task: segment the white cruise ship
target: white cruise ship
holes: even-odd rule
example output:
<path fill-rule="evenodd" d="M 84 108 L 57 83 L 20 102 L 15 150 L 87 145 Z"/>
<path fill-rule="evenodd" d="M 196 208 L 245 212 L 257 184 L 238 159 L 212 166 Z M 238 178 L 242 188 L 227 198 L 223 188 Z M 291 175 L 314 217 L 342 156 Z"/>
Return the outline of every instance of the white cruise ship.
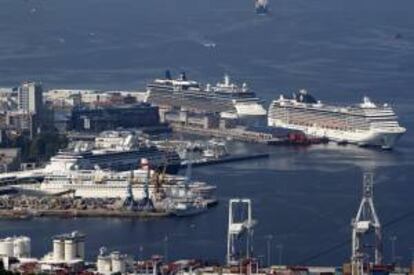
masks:
<path fill-rule="evenodd" d="M 273 101 L 269 107 L 268 118 L 268 125 L 278 127 L 303 131 L 307 135 L 316 137 L 325 138 L 340 143 L 349 143 L 356 144 L 360 146 L 378 146 L 384 149 L 391 149 L 395 143 L 406 130 L 405 128 L 400 126 L 397 120 L 397 117 L 393 110 L 388 104 L 378 105 L 370 101 L 369 97 L 364 97 L 362 103 L 349 106 L 341 106 L 324 104 L 320 101 L 315 100 L 315 98 L 304 90 L 301 90 L 298 94 L 294 94 L 292 98 L 287 99 L 281 95 L 279 99 Z"/>
<path fill-rule="evenodd" d="M 147 85 L 147 102 L 160 106 L 168 106 L 178 108 L 184 108 L 198 112 L 219 113 L 223 116 L 227 117 L 232 115 L 236 118 L 253 117 L 265 117 L 267 113 L 260 100 L 254 92 L 250 91 L 245 82 L 240 86 L 231 82 L 229 76 L 225 75 L 223 82 L 219 82 L 214 86 L 208 84 L 204 86 L 196 81 L 188 80 L 184 72 L 178 79 L 172 79 L 170 72 L 168 70 L 164 79 L 156 79 Z"/>
<path fill-rule="evenodd" d="M 162 191 L 166 197 L 171 198 L 183 197 L 188 191 L 206 200 L 213 200 L 216 186 L 208 184 L 204 182 L 192 180 L 184 176 L 165 174 L 157 174 L 152 169 L 149 173 L 145 168 L 122 172 L 105 170 L 69 170 L 55 171 L 47 173 L 43 182 L 33 184 L 17 185 L 13 186 L 20 191 L 36 191 L 48 194 L 60 194 L 71 191 L 75 197 L 92 198 L 125 198 L 128 194 L 127 189 L 130 184 L 134 198 L 141 199 L 145 197 L 145 182 L 149 180 L 148 190 L 151 198 L 155 196 L 157 192 Z"/>
<path fill-rule="evenodd" d="M 165 165 L 167 173 L 176 174 L 181 166 L 181 160 L 178 154 L 173 150 L 161 150 L 154 146 L 148 146 L 139 142 L 137 136 L 131 131 L 105 131 L 101 133 L 95 138 L 95 142 L 92 145 L 85 143 L 74 144 L 74 148 L 60 151 L 50 159 L 50 163 L 45 168 L 45 172 L 71 170 L 94 169 L 107 169 L 119 171 L 128 171 L 136 168 L 139 162 L 143 158 L 149 159 L 152 169 L 163 168 Z"/>

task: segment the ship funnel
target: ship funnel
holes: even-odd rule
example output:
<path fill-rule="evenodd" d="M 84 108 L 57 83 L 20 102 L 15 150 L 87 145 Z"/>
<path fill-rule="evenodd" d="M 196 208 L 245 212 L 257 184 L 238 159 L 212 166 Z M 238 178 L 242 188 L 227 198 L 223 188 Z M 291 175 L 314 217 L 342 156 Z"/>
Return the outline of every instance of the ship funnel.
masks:
<path fill-rule="evenodd" d="M 242 90 L 243 92 L 247 92 L 248 88 L 247 83 L 244 82 L 242 85 Z"/>
<path fill-rule="evenodd" d="M 165 78 L 169 80 L 171 80 L 172 79 L 170 70 L 166 70 L 165 73 Z"/>
<path fill-rule="evenodd" d="M 180 75 L 180 80 L 185 81 L 187 80 L 186 73 L 184 72 L 183 71 Z"/>
<path fill-rule="evenodd" d="M 99 254 L 100 256 L 104 256 L 105 255 L 107 250 L 106 247 L 101 247 L 99 250 Z"/>
<path fill-rule="evenodd" d="M 228 74 L 225 74 L 224 78 L 224 82 L 225 86 L 229 86 L 230 84 L 230 78 Z"/>

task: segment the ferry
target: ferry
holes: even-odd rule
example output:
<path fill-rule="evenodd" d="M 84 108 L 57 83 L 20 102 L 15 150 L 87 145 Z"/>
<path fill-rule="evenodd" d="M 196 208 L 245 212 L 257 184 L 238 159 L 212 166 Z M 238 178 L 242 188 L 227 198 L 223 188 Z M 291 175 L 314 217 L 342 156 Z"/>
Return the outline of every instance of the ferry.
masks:
<path fill-rule="evenodd" d="M 376 146 L 385 149 L 391 149 L 397 141 L 407 130 L 399 124 L 397 117 L 391 106 L 387 104 L 378 105 L 371 101 L 368 97 L 364 97 L 362 103 L 348 106 L 344 105 L 325 104 L 317 100 L 309 93 L 305 90 L 301 90 L 291 98 L 286 98 L 282 95 L 271 103 L 268 113 L 268 125 L 278 127 L 301 131 L 309 136 L 323 138 L 342 144 L 350 143 L 362 146 Z"/>

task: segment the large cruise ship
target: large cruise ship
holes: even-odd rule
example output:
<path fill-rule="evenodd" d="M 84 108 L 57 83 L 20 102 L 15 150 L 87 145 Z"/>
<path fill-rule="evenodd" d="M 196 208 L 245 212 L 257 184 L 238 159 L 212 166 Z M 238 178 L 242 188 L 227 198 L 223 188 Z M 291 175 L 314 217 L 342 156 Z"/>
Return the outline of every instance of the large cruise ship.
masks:
<path fill-rule="evenodd" d="M 240 118 L 252 116 L 266 116 L 267 112 L 263 106 L 261 100 L 257 98 L 254 92 L 250 91 L 244 82 L 241 86 L 231 83 L 228 75 L 224 76 L 224 81 L 212 86 L 208 84 L 204 86 L 196 81 L 188 80 L 184 72 L 178 79 L 172 79 L 170 72 L 168 70 L 164 79 L 156 79 L 147 85 L 147 101 L 153 104 L 161 106 L 167 106 L 179 108 L 185 108 L 190 111 L 214 113 L 219 113 L 223 116 L 232 116 L 236 118 Z"/>
<path fill-rule="evenodd" d="M 83 169 L 108 169 L 118 171 L 127 171 L 136 168 L 142 158 L 148 159 L 152 169 L 157 169 L 165 166 L 167 173 L 173 174 L 177 173 L 181 165 L 181 160 L 177 152 L 173 150 L 163 150 L 153 146 L 140 143 L 137 136 L 130 131 L 105 131 L 95 138 L 94 144 L 89 144 L 85 143 L 75 144 L 74 148 L 63 150 L 51 158 L 50 163 L 45 167 L 45 171 L 85 170 Z"/>
<path fill-rule="evenodd" d="M 362 103 L 349 106 L 341 106 L 324 104 L 316 99 L 304 89 L 298 93 L 293 95 L 293 98 L 286 98 L 282 95 L 271 103 L 268 114 L 268 125 L 283 128 L 299 130 L 310 136 L 325 138 L 340 143 L 349 143 L 356 144 L 360 146 L 378 146 L 384 149 L 391 149 L 395 143 L 406 130 L 405 128 L 400 126 L 397 120 L 397 117 L 393 110 L 388 104 L 378 105 L 372 102 L 368 97 L 364 97 Z"/>
<path fill-rule="evenodd" d="M 217 186 L 208 184 L 204 182 L 192 180 L 184 176 L 166 174 L 161 175 L 152 170 L 148 171 L 140 168 L 135 170 L 119 172 L 104 170 L 75 170 L 55 171 L 47 173 L 43 182 L 25 186 L 18 186 L 19 190 L 34 191 L 38 191 L 50 194 L 62 193 L 73 189 L 75 196 L 87 198 L 113 198 L 117 197 L 124 198 L 128 195 L 127 192 L 128 185 L 131 185 L 133 196 L 137 199 L 142 199 L 145 194 L 145 182 L 148 181 L 148 189 L 150 197 L 153 197 L 157 190 L 162 190 L 167 197 L 181 197 L 188 191 L 198 195 L 204 199 L 212 200 Z"/>

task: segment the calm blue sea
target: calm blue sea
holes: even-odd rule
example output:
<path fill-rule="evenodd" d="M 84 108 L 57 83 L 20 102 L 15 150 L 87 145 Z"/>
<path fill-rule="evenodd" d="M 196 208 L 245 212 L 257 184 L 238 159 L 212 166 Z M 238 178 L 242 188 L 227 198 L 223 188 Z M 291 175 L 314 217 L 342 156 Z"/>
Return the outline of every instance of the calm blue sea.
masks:
<path fill-rule="evenodd" d="M 50 235 L 75 230 L 87 233 L 87 256 L 92 260 L 102 245 L 139 256 L 139 246 L 143 247 L 142 255 L 147 256 L 164 251 L 164 237 L 168 235 L 168 258 L 203 258 L 224 261 L 228 201 L 231 197 L 248 197 L 253 200 L 255 217 L 259 222 L 255 231 L 256 255 L 265 255 L 265 236 L 273 233 L 272 260 L 275 264 L 281 251 L 283 263 L 296 264 L 340 264 L 350 258 L 350 245 L 344 245 L 307 263 L 306 259 L 350 238 L 350 222 L 357 209 L 360 200 L 362 171 L 375 171 L 375 202 L 381 221 L 389 225 L 384 228 L 385 258 L 390 261 L 390 236 L 397 235 L 396 250 L 404 263 L 408 263 L 414 243 L 414 215 L 401 216 L 414 211 L 414 145 L 412 129 L 414 125 L 414 2 L 410 0 L 270 0 L 271 12 L 269 16 L 256 16 L 251 0 L 0 0 L 0 86 L 13 86 L 24 80 L 41 80 L 46 88 L 142 89 L 147 81 L 162 75 L 167 68 L 175 72 L 186 71 L 189 76 L 204 82 L 216 83 L 224 73 L 230 73 L 237 81 L 245 81 L 267 102 L 282 92 L 288 94 L 305 87 L 322 101 L 356 103 L 366 94 L 375 101 L 392 103 L 407 131 L 393 152 L 386 152 L 349 146 L 323 145 L 304 148 L 250 146 L 234 143 L 235 151 L 271 151 L 271 159 L 193 169 L 193 177 L 219 185 L 220 205 L 204 215 L 186 219 L 162 219 L 138 220 L 116 219 L 37 219 L 26 221 L 0 221 L 0 236 L 24 234 L 32 237 L 34 255 L 39 256 L 51 249 Z M 214 42 L 217 47 L 205 47 Z M 284 249 L 276 250 L 277 245 L 282 245 Z"/>

